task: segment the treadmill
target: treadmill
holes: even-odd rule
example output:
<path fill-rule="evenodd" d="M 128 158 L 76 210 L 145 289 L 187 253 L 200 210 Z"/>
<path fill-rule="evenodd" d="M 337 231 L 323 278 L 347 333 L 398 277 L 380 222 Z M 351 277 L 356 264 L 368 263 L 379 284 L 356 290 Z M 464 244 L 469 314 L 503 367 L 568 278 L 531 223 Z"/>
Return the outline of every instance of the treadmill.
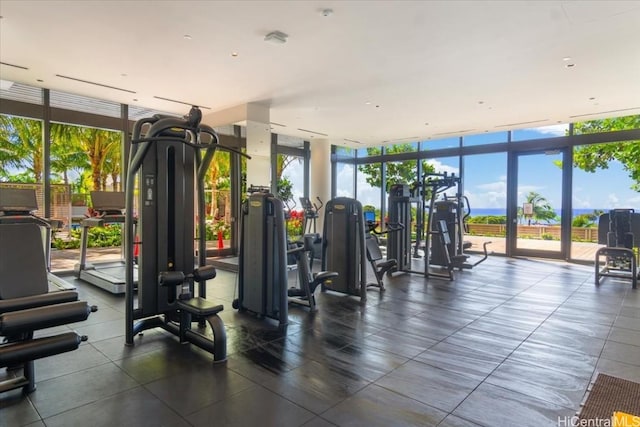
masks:
<path fill-rule="evenodd" d="M 43 238 L 43 249 L 47 265 L 47 274 L 50 290 L 76 290 L 74 285 L 51 273 L 51 239 L 53 226 L 60 227 L 61 223 L 59 220 L 50 220 L 36 216 L 34 213 L 38 208 L 36 192 L 34 189 L 8 188 L 0 188 L 0 224 L 34 223 L 41 227 Z M 17 245 L 21 242 L 14 242 Z"/>
<path fill-rule="evenodd" d="M 125 280 L 125 274 L 124 245 L 122 245 L 121 260 L 92 264 L 87 262 L 88 238 L 89 229 L 93 227 L 101 227 L 111 224 L 118 224 L 122 227 L 125 220 L 124 210 L 125 206 L 125 192 L 91 191 L 92 206 L 95 216 L 83 219 L 81 223 L 81 233 L 80 262 L 73 267 L 77 277 L 82 280 L 114 294 L 124 294 L 126 289 Z M 134 267 L 134 284 L 137 284 L 137 267 Z"/>

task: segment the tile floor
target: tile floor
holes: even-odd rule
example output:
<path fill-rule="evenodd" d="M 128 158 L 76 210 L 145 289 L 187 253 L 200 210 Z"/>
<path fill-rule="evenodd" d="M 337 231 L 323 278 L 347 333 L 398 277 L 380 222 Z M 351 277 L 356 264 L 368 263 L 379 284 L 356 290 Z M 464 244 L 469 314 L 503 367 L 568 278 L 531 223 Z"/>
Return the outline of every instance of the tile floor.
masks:
<path fill-rule="evenodd" d="M 386 278 L 387 292 L 369 290 L 367 306 L 361 307 L 356 298 L 318 291 L 319 310 L 315 315 L 293 305 L 290 309 L 290 325 L 286 334 L 278 333 L 273 320 L 259 321 L 232 309 L 236 274 L 222 271 L 208 285 L 209 298 L 225 304 L 222 314 L 228 333 L 228 363 L 214 366 L 210 355 L 194 347 L 179 344 L 174 337 L 160 330 L 145 331 L 132 349 L 124 346 L 124 299 L 77 281 L 82 298 L 100 307 L 87 321 L 69 326 L 90 339 L 76 351 L 36 361 L 37 390 L 25 399 L 18 390 L 0 395 L 0 425 L 5 426 L 323 426 L 557 426 L 560 419 L 574 415 L 592 378 L 598 371 L 640 382 L 640 290 L 632 290 L 630 284 L 609 279 L 595 288 L 592 267 L 545 261 L 493 257 L 472 271 L 460 272 L 455 283 L 408 274 Z"/>

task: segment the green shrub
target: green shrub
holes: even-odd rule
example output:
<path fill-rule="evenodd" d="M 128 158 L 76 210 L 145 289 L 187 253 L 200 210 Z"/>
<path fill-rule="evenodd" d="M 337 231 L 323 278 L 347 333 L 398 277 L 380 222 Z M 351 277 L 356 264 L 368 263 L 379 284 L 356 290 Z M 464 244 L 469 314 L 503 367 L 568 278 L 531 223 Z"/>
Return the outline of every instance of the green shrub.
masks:
<path fill-rule="evenodd" d="M 88 248 L 101 247 L 116 247 L 122 245 L 122 231 L 120 225 L 108 225 L 105 227 L 93 227 L 88 229 Z M 68 238 L 64 239 L 54 236 L 52 240 L 52 246 L 57 249 L 76 249 L 80 247 L 81 235 L 81 229 L 72 229 L 69 233 Z"/>
<path fill-rule="evenodd" d="M 541 237 L 543 241 L 544 240 L 554 240 L 554 238 L 552 234 L 548 233 L 542 233 Z"/>
<path fill-rule="evenodd" d="M 506 215 L 482 215 L 480 216 L 476 216 L 470 217 L 467 221 L 467 223 L 472 224 L 506 224 Z"/>

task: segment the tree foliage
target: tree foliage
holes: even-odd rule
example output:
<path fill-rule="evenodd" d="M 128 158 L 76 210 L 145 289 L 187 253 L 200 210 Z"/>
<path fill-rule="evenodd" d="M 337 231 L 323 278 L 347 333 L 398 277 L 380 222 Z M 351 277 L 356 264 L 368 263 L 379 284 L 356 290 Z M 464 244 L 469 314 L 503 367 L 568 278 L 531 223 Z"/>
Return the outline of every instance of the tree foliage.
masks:
<path fill-rule="evenodd" d="M 611 161 L 618 160 L 633 181 L 631 188 L 635 191 L 640 192 L 640 141 L 594 144 L 575 147 L 573 165 L 587 172 L 594 173 L 598 170 L 607 169 Z M 574 132 L 578 134 L 586 134 L 629 129 L 640 129 L 640 115 L 583 122 L 574 124 Z"/>
<path fill-rule="evenodd" d="M 83 171 L 91 170 L 92 190 L 104 190 L 110 178 L 115 189 L 118 189 L 119 177 L 121 173 L 121 161 L 120 157 L 121 137 L 120 132 L 55 123 L 51 124 L 51 178 L 53 182 L 61 182 L 82 187 Z M 6 115 L 0 115 L 0 178 L 16 182 L 42 182 L 44 165 L 43 156 L 42 121 Z M 68 172 L 75 170 L 80 177 L 77 183 L 70 183 Z"/>
<path fill-rule="evenodd" d="M 386 163 L 386 174 L 387 192 L 391 185 L 398 183 L 414 184 L 417 178 L 416 166 L 417 164 L 415 160 L 407 160 L 396 162 L 390 161 Z M 366 182 L 373 187 L 381 188 L 382 179 L 380 163 L 372 163 L 358 166 L 358 170 L 366 175 Z M 386 154 L 394 154 L 414 151 L 412 144 L 396 144 L 391 146 L 386 147 Z M 381 151 L 379 147 L 370 147 L 366 149 L 369 156 L 376 156 L 381 155 Z M 434 167 L 422 159 L 422 169 L 423 173 L 431 172 L 435 171 Z"/>
<path fill-rule="evenodd" d="M 40 182 L 42 178 L 43 167 L 42 132 L 42 122 L 38 120 L 26 119 L 12 116 L 0 115 L 0 178 L 22 182 Z M 14 174 L 10 173 L 11 168 L 20 171 Z"/>

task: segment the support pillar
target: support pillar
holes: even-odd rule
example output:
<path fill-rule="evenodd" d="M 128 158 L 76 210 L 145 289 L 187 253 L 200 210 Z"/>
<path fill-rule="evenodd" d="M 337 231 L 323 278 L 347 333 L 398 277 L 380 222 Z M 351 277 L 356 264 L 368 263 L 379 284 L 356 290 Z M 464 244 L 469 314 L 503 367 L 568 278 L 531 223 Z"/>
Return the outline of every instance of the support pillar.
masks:
<path fill-rule="evenodd" d="M 237 124 L 244 122 L 246 130 L 246 153 L 252 158 L 247 160 L 247 187 L 253 185 L 270 187 L 271 175 L 270 176 L 271 164 L 270 160 L 271 152 L 271 140 L 270 111 L 268 107 L 261 104 L 249 104 L 239 105 L 228 109 L 208 114 L 202 118 L 204 123 L 213 127 L 230 124 Z"/>
<path fill-rule="evenodd" d="M 310 144 L 310 192 L 309 197 L 312 202 L 318 197 L 325 203 L 331 198 L 331 144 L 329 140 L 325 139 L 314 139 Z M 324 209 L 322 209 L 317 220 L 317 230 L 321 233 L 323 229 L 324 217 Z"/>

